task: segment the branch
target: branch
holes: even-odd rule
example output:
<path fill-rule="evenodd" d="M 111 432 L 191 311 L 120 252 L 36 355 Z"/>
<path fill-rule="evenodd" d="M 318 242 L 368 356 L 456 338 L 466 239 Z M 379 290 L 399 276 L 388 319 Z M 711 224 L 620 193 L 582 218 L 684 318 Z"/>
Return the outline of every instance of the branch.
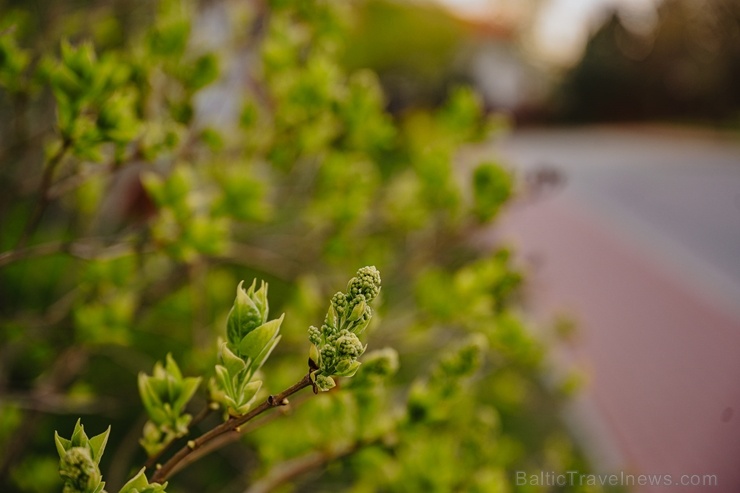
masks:
<path fill-rule="evenodd" d="M 59 392 L 43 393 L 31 392 L 24 394 L 20 393 L 4 394 L 3 399 L 13 404 L 26 411 L 37 411 L 46 414 L 91 414 L 95 413 L 100 414 L 105 413 L 112 414 L 118 409 L 115 400 L 111 398 L 79 399 L 72 398 Z"/>
<path fill-rule="evenodd" d="M 62 390 L 68 386 L 78 374 L 82 372 L 87 364 L 89 356 L 87 349 L 80 346 L 70 346 L 61 353 L 50 368 L 39 379 L 33 391 L 34 395 L 48 395 Z M 26 447 L 31 443 L 27 438 L 35 435 L 34 431 L 41 423 L 41 417 L 43 413 L 39 410 L 28 410 L 24 415 L 20 424 L 14 431 L 13 435 L 4 443 L 4 454 L 0 463 L 0 490 L 5 491 L 2 481 L 9 478 L 8 474 L 15 462 L 21 458 Z"/>
<path fill-rule="evenodd" d="M 188 426 L 189 430 L 191 430 L 210 415 L 217 408 L 212 407 L 213 403 L 209 402 L 191 421 Z M 145 468 L 150 469 L 154 467 L 162 456 L 179 438 L 175 437 L 167 443 L 164 446 L 158 453 L 148 458 L 145 464 Z"/>
<path fill-rule="evenodd" d="M 240 426 L 266 411 L 273 408 L 287 405 L 289 396 L 304 388 L 312 385 L 310 374 L 306 374 L 300 381 L 276 395 L 271 395 L 261 404 L 246 414 L 238 417 L 231 417 L 225 422 L 202 435 L 196 439 L 188 442 L 186 446 L 182 448 L 162 466 L 158 468 L 151 478 L 150 482 L 162 483 L 170 477 L 175 467 L 197 450 L 218 437 L 229 432 L 240 432 Z"/>
<path fill-rule="evenodd" d="M 212 440 L 207 444 L 195 451 L 182 461 L 172 470 L 171 474 L 173 475 L 203 457 L 227 445 L 240 439 L 243 434 L 248 433 L 265 425 L 289 412 L 288 410 L 279 409 L 277 413 L 272 413 L 261 418 L 253 420 L 239 430 L 226 433 Z M 304 394 L 291 401 L 291 408 L 295 408 L 310 396 Z"/>
<path fill-rule="evenodd" d="M 27 247 L 22 247 L 0 253 L 0 267 L 13 263 L 20 260 L 57 254 L 66 254 L 84 260 L 96 260 L 111 259 L 131 254 L 135 251 L 133 246 L 125 242 L 112 245 L 108 247 L 102 247 L 96 244 L 96 238 L 91 238 L 86 240 L 84 239 L 73 242 L 55 241 Z"/>
<path fill-rule="evenodd" d="M 60 241 L 56 241 L 54 242 L 46 243 L 29 247 L 20 247 L 15 249 L 0 253 L 0 267 L 4 266 L 23 259 L 31 257 L 36 257 L 50 255 L 58 253 L 62 253 L 67 250 L 68 244 Z"/>
<path fill-rule="evenodd" d="M 59 148 L 49 159 L 44 169 L 38 192 L 38 196 L 35 207 L 28 222 L 27 222 L 23 232 L 16 245 L 16 249 L 21 249 L 24 247 L 39 224 L 43 214 L 50 201 L 49 190 L 53 180 L 53 176 L 56 169 L 64 157 L 71 146 L 72 140 L 65 138 Z"/>
<path fill-rule="evenodd" d="M 288 460 L 279 464 L 270 470 L 268 474 L 250 486 L 244 493 L 268 493 L 278 487 L 310 471 L 324 466 L 333 461 L 350 455 L 362 448 L 377 442 L 377 440 L 365 441 L 360 440 L 334 449 L 329 451 L 318 451 L 309 453 L 303 456 Z"/>

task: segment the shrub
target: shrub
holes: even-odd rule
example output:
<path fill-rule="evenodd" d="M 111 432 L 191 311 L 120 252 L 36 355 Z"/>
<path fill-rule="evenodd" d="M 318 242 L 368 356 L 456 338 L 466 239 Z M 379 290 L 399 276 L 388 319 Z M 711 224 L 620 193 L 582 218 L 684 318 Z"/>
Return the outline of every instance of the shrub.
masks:
<path fill-rule="evenodd" d="M 521 280 L 508 251 L 473 248 L 469 238 L 488 229 L 512 193 L 513 180 L 490 156 L 468 176 L 453 165 L 462 145 L 488 137 L 494 128 L 471 90 L 457 89 L 443 107 L 393 116 L 385 112 L 383 94 L 373 72 L 345 70 L 337 61 L 352 12 L 348 5 L 323 1 L 211 2 L 199 9 L 189 3 L 167 0 L 149 4 L 105 4 L 47 21 L 16 11 L 3 13 L 0 35 L 1 226 L 0 329 L 0 474 L 2 491 L 68 491 L 174 492 L 267 491 L 291 483 L 308 491 L 508 491 L 514 489 L 513 470 L 579 468 L 582 461 L 556 420 L 557 396 L 542 385 L 543 349 L 522 324 L 516 302 Z M 231 312 L 227 312 L 238 279 L 265 279 L 238 288 Z M 329 297 L 361 265 L 346 290 Z"/>

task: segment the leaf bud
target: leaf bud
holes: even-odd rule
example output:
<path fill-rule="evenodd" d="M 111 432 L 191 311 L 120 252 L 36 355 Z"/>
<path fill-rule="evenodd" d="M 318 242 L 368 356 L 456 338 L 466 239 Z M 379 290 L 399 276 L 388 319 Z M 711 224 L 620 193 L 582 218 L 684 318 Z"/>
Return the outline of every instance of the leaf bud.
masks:
<path fill-rule="evenodd" d="M 262 282 L 259 289 L 256 290 L 256 279 L 246 291 L 243 287 L 243 281 L 239 283 L 236 292 L 236 297 L 232 308 L 229 314 L 227 322 L 227 337 L 228 341 L 233 347 L 237 347 L 241 340 L 248 334 L 259 326 L 266 322 L 269 310 L 267 300 L 267 284 Z"/>
<path fill-rule="evenodd" d="M 92 459 L 89 448 L 77 447 L 71 447 L 60 461 L 60 468 L 59 473 L 65 483 L 64 491 L 84 493 L 92 493 L 100 483 L 102 478 L 97 466 Z"/>

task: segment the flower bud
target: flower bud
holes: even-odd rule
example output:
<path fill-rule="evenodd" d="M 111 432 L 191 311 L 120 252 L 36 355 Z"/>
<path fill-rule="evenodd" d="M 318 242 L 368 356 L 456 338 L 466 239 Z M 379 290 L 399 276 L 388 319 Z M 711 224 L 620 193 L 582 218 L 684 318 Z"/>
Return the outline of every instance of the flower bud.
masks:
<path fill-rule="evenodd" d="M 337 351 L 340 356 L 348 356 L 356 359 L 364 351 L 364 347 L 358 337 L 353 333 L 344 330 L 344 333 L 336 342 Z"/>
<path fill-rule="evenodd" d="M 310 326 L 308 331 L 309 333 L 309 341 L 313 344 L 317 346 L 321 343 L 321 330 L 314 326 Z"/>
<path fill-rule="evenodd" d="M 354 297 L 361 294 L 365 296 L 366 301 L 369 302 L 376 298 L 380 290 L 381 280 L 379 272 L 374 266 L 367 266 L 358 270 L 357 274 L 349 281 L 348 288 L 348 295 Z"/>
<path fill-rule="evenodd" d="M 320 351 L 321 359 L 321 365 L 325 368 L 329 368 L 333 366 L 335 362 L 336 358 L 337 350 L 332 345 L 327 344 L 322 347 Z"/>
<path fill-rule="evenodd" d="M 319 389 L 323 391 L 328 391 L 336 385 L 335 381 L 330 377 L 323 375 L 316 375 L 314 381 L 314 382 Z"/>

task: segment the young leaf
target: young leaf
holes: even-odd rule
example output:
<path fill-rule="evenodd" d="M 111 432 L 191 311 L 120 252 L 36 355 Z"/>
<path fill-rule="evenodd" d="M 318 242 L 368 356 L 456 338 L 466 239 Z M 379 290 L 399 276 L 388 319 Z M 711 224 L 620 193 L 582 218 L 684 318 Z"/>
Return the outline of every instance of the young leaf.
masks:
<path fill-rule="evenodd" d="M 183 380 L 181 385 L 179 394 L 176 398 L 172 405 L 174 413 L 180 414 L 184 410 L 185 406 L 193 396 L 199 387 L 201 381 L 201 377 L 188 377 Z"/>
<path fill-rule="evenodd" d="M 227 342 L 221 342 L 220 347 L 220 354 L 219 354 L 221 361 L 231 375 L 235 375 L 246 368 L 246 363 L 229 349 Z"/>
<path fill-rule="evenodd" d="M 362 362 L 356 361 L 351 362 L 346 360 L 342 360 L 337 366 L 335 371 L 335 375 L 345 377 L 351 377 L 355 375 Z"/>
<path fill-rule="evenodd" d="M 272 352 L 277 345 L 280 341 L 282 337 L 281 335 L 278 335 L 272 342 L 267 344 L 260 353 L 251 364 L 250 369 L 250 373 L 253 374 L 258 371 L 269 357 Z"/>
<path fill-rule="evenodd" d="M 72 446 L 70 440 L 65 439 L 60 436 L 55 430 L 55 443 L 57 451 L 61 459 L 65 455 L 66 451 Z"/>
<path fill-rule="evenodd" d="M 243 288 L 243 281 L 238 284 L 236 299 L 227 319 L 227 339 L 233 346 L 238 347 L 240 341 L 248 334 L 262 323 L 266 316 L 266 312 L 261 312 L 250 293 L 254 294 L 254 282 L 248 293 Z"/>
<path fill-rule="evenodd" d="M 231 374 L 229 372 L 226 367 L 219 365 L 215 366 L 216 375 L 219 386 L 225 393 L 227 397 L 234 398 L 235 392 Z"/>
<path fill-rule="evenodd" d="M 162 484 L 156 483 L 149 483 L 145 474 L 145 468 L 142 468 L 137 474 L 122 487 L 119 493 L 166 493 L 167 482 Z"/>
<path fill-rule="evenodd" d="M 89 439 L 89 444 L 92 455 L 92 457 L 96 464 L 99 464 L 101 458 L 104 452 L 108 439 L 110 433 L 111 427 L 109 426 L 106 431 L 100 434 Z"/>
<path fill-rule="evenodd" d="M 269 321 L 256 328 L 245 336 L 239 343 L 239 353 L 249 358 L 253 361 L 256 361 L 260 355 L 272 340 L 276 337 L 282 323 L 284 316 L 282 314 L 280 318 Z"/>

